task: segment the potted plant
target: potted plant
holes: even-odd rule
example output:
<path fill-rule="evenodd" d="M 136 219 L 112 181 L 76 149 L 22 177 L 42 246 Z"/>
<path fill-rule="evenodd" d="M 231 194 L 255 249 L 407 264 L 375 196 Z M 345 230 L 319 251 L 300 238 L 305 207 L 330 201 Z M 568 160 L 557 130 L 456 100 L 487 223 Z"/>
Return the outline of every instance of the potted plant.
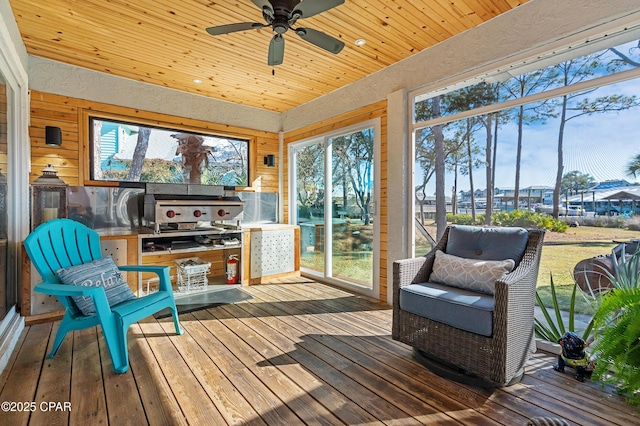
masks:
<path fill-rule="evenodd" d="M 640 252 L 636 251 L 633 255 L 627 256 L 624 252 L 614 263 L 614 274 L 608 273 L 613 288 L 600 297 L 599 305 L 594 316 L 594 328 L 596 332 L 596 340 L 593 350 L 597 358 L 596 369 L 594 373 L 594 378 L 606 382 L 616 384 L 620 392 L 624 394 L 633 405 L 640 405 Z"/>

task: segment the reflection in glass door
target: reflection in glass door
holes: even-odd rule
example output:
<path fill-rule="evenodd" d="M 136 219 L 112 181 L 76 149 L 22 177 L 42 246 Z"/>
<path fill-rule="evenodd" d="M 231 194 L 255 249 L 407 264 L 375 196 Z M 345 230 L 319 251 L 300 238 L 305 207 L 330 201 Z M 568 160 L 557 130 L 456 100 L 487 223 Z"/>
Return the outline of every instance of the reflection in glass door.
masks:
<path fill-rule="evenodd" d="M 324 229 L 325 219 L 324 204 L 325 200 L 324 193 L 324 166 L 325 150 L 323 142 L 315 142 L 296 149 L 294 157 L 296 181 L 295 179 L 296 209 L 297 223 L 300 227 L 300 248 L 301 252 L 300 263 L 301 267 L 320 273 L 324 272 Z"/>
<path fill-rule="evenodd" d="M 7 183 L 8 162 L 7 159 L 8 132 L 7 100 L 7 87 L 1 73 L 0 76 L 0 319 L 4 318 L 8 310 L 15 302 L 15 297 L 8 288 L 7 276 L 8 274 L 8 255 L 7 192 L 8 188 Z"/>
<path fill-rule="evenodd" d="M 300 265 L 303 271 L 365 294 L 376 296 L 377 286 L 377 223 L 375 219 L 375 155 L 377 143 L 376 136 L 377 122 L 372 124 L 292 145 L 290 149 L 293 169 L 291 189 L 295 190 L 290 199 L 297 202 L 292 222 L 300 225 L 301 245 Z"/>
<path fill-rule="evenodd" d="M 327 271 L 327 275 L 359 284 L 371 288 L 373 281 L 373 222 L 370 210 L 373 193 L 373 156 L 374 152 L 373 127 L 329 139 L 332 169 L 331 190 L 331 258 L 331 268 Z"/>

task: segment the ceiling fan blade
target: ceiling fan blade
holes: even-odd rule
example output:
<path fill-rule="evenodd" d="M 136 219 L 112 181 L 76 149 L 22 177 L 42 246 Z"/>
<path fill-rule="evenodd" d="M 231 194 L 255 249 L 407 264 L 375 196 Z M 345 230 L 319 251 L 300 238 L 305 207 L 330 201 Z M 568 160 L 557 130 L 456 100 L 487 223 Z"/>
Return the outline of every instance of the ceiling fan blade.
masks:
<path fill-rule="evenodd" d="M 337 54 L 342 50 L 344 46 L 343 42 L 333 37 L 319 31 L 309 28 L 297 28 L 295 31 L 302 39 L 315 45 L 332 53 Z"/>
<path fill-rule="evenodd" d="M 302 0 L 294 10 L 293 15 L 296 15 L 296 11 L 301 14 L 301 18 L 306 18 L 317 14 L 333 8 L 344 3 L 344 0 Z"/>
<path fill-rule="evenodd" d="M 251 0 L 256 6 L 262 10 L 265 6 L 269 8 L 270 9 L 272 9 L 272 7 L 271 3 L 267 0 Z"/>
<path fill-rule="evenodd" d="M 214 36 L 253 29 L 258 29 L 262 28 L 266 26 L 266 24 L 247 22 L 241 23 L 236 23 L 217 26 L 206 28 L 207 33 Z"/>
<path fill-rule="evenodd" d="M 280 34 L 276 34 L 272 39 L 269 46 L 268 61 L 268 65 L 271 66 L 279 65 L 283 63 L 284 55 L 284 44 L 285 42 L 284 37 Z"/>

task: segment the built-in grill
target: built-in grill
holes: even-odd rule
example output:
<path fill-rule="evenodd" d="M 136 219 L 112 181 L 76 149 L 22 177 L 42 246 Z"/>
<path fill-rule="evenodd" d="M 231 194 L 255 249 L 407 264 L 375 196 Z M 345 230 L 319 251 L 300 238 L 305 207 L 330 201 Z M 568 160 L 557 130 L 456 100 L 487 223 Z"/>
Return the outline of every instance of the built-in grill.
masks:
<path fill-rule="evenodd" d="M 244 202 L 237 197 L 234 190 L 222 186 L 192 185 L 153 184 L 147 186 L 144 198 L 144 218 L 156 233 L 195 230 L 211 227 L 214 223 L 218 226 L 233 226 L 239 228 L 242 217 Z"/>

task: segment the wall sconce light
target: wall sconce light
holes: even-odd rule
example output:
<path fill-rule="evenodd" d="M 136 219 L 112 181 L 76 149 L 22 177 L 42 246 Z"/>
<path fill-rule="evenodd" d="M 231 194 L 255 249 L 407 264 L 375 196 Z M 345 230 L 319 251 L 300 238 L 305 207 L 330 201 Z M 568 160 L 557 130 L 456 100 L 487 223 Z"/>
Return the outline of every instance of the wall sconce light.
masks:
<path fill-rule="evenodd" d="M 46 145 L 55 146 L 61 146 L 62 142 L 61 130 L 59 127 L 49 126 L 45 126 L 45 141 Z"/>
<path fill-rule="evenodd" d="M 271 154 L 270 154 L 264 157 L 264 164 L 268 166 L 269 167 L 274 167 L 275 165 L 275 155 Z"/>

